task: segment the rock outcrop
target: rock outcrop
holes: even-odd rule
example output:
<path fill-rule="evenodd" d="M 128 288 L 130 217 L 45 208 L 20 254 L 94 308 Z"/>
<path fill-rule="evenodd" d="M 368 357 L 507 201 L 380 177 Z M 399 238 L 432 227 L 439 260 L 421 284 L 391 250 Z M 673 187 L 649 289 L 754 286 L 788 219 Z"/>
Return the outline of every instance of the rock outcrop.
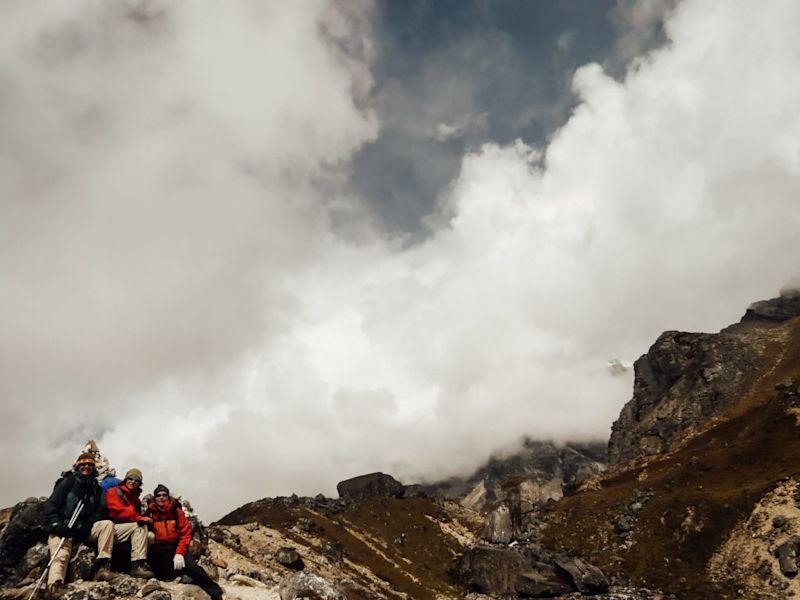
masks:
<path fill-rule="evenodd" d="M 490 510 L 506 499 L 506 492 L 513 487 L 519 495 L 520 501 L 528 505 L 540 504 L 552 500 L 558 500 L 565 494 L 576 490 L 584 481 L 605 470 L 607 442 L 556 444 L 552 442 L 525 440 L 521 448 L 515 452 L 493 457 L 473 474 L 466 478 L 452 478 L 445 481 L 424 486 L 429 495 L 458 500 L 464 506 L 477 511 Z"/>
<path fill-rule="evenodd" d="M 9 522 L 0 533 L 0 586 L 10 583 L 16 583 L 28 575 L 28 570 L 33 569 L 38 564 L 32 564 L 30 556 L 26 556 L 30 549 L 38 543 L 44 543 L 47 537 L 44 514 L 44 501 L 37 499 L 30 499 L 17 504 L 12 511 Z"/>
<path fill-rule="evenodd" d="M 543 544 L 583 556 L 606 573 L 613 585 L 631 584 L 668 590 L 683 598 L 785 598 L 800 594 L 795 587 L 800 573 L 800 532 L 795 532 L 794 493 L 784 489 L 800 470 L 800 305 L 795 297 L 785 297 L 753 304 L 742 320 L 716 334 L 666 332 L 636 364 L 634 394 L 615 424 L 609 445 L 611 468 L 578 494 L 560 500 L 546 516 Z"/>
<path fill-rule="evenodd" d="M 740 324 L 731 326 L 716 334 L 669 331 L 662 334 L 645 355 L 636 361 L 633 397 L 623 408 L 618 419 L 613 425 L 608 447 L 609 464 L 614 465 L 630 460 L 667 452 L 702 429 L 715 418 L 729 410 L 757 384 L 761 376 L 773 366 L 784 342 L 786 329 L 778 325 L 800 315 L 800 294 L 793 293 L 776 299 L 755 303 L 748 309 Z"/>
<path fill-rule="evenodd" d="M 352 478 L 347 480 L 342 481 L 337 484 L 337 490 L 341 498 L 346 501 L 355 501 L 362 500 L 369 497 L 393 497 L 398 498 L 404 495 L 404 485 L 391 476 L 378 472 Z"/>

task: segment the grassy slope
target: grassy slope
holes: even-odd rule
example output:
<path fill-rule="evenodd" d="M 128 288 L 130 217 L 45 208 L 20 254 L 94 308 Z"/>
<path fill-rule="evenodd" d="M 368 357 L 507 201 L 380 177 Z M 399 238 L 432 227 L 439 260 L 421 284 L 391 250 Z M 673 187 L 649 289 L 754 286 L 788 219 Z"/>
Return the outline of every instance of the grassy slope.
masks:
<path fill-rule="evenodd" d="M 465 550 L 453 538 L 442 533 L 436 522 L 448 522 L 451 518 L 447 512 L 430 500 L 419 498 L 406 499 L 370 498 L 351 506 L 341 513 L 328 516 L 322 515 L 299 504 L 288 507 L 271 502 L 259 501 L 243 506 L 220 520 L 218 524 L 227 525 L 257 522 L 277 530 L 294 543 L 307 543 L 293 532 L 292 528 L 301 516 L 314 520 L 317 541 L 330 540 L 342 544 L 345 558 L 367 568 L 397 591 L 417 600 L 433 600 L 437 592 L 458 595 L 452 586 L 448 573 L 457 555 Z M 348 595 L 353 600 L 362 598 L 353 588 Z M 376 552 L 370 545 L 377 547 L 380 552 Z M 354 579 L 358 579 L 357 574 L 351 573 Z M 397 541 L 403 534 L 403 542 Z"/>
<path fill-rule="evenodd" d="M 747 517 L 757 501 L 779 481 L 800 472 L 800 432 L 793 416 L 786 412 L 787 402 L 773 387 L 790 376 L 800 381 L 800 318 L 785 324 L 789 334 L 785 346 L 773 348 L 776 368 L 755 383 L 752 393 L 742 399 L 714 426 L 671 455 L 607 478 L 598 490 L 584 492 L 565 499 L 556 506 L 547 535 L 547 544 L 589 557 L 593 562 L 608 572 L 628 574 L 632 584 L 662 588 L 686 598 L 734 598 L 734 590 L 714 588 L 706 579 L 705 568 L 710 557 L 738 521 Z M 620 537 L 613 532 L 613 521 L 637 490 L 654 493 L 634 526 L 633 546 L 625 548 Z"/>

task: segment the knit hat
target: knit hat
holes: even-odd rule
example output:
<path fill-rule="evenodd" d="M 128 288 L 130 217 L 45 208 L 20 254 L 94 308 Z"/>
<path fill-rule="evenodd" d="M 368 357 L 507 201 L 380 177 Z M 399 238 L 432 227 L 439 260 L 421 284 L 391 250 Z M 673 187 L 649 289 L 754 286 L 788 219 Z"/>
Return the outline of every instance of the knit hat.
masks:
<path fill-rule="evenodd" d="M 74 464 L 76 467 L 82 463 L 91 463 L 94 467 L 95 463 L 95 459 L 92 453 L 84 452 L 79 455 Z"/>
<path fill-rule="evenodd" d="M 155 488 L 153 492 L 153 496 L 156 496 L 159 492 L 163 491 L 164 493 L 165 491 L 168 496 L 170 495 L 170 491 L 166 486 L 162 484 L 158 484 L 156 488 Z"/>
<path fill-rule="evenodd" d="M 125 480 L 130 479 L 135 479 L 141 482 L 143 479 L 142 473 L 139 469 L 133 468 L 127 471 L 125 475 Z"/>

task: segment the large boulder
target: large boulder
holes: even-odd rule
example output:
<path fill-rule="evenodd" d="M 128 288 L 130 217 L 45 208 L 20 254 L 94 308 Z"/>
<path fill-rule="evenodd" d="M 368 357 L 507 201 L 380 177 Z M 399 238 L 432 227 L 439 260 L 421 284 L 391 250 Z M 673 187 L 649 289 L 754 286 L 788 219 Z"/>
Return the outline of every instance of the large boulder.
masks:
<path fill-rule="evenodd" d="M 778 559 L 779 563 L 779 567 L 782 574 L 787 577 L 795 577 L 798 573 L 798 569 L 796 547 L 794 543 L 790 542 L 786 542 L 778 547 L 775 551 L 775 555 Z"/>
<path fill-rule="evenodd" d="M 308 573 L 295 573 L 288 576 L 282 580 L 279 586 L 279 593 L 281 600 L 293 600 L 301 598 L 306 598 L 312 600 L 346 600 L 345 594 L 333 584 L 320 576 Z"/>
<path fill-rule="evenodd" d="M 47 534 L 44 512 L 44 501 L 32 499 L 19 503 L 14 507 L 9 522 L 0 534 L 0 586 L 16 576 L 16 568 L 23 559 L 30 548 L 40 542 L 46 542 Z"/>
<path fill-rule="evenodd" d="M 369 497 L 393 497 L 398 498 L 402 496 L 404 492 L 404 486 L 392 476 L 379 472 L 369 474 L 356 477 L 342 481 L 337 484 L 337 490 L 341 498 L 347 501 L 355 501 L 362 500 Z"/>
<path fill-rule="evenodd" d="M 528 566 L 526 559 L 518 553 L 510 550 L 480 546 L 471 549 L 461 556 L 456 563 L 453 573 L 455 580 L 466 588 L 485 594 L 498 595 L 515 593 L 517 579 L 520 574 L 527 570 Z"/>
<path fill-rule="evenodd" d="M 494 543 L 508 544 L 512 540 L 513 532 L 511 514 L 508 506 L 502 504 L 487 515 L 484 528 L 483 537 L 488 541 Z"/>
<path fill-rule="evenodd" d="M 30 547 L 16 569 L 15 575 L 10 580 L 10 582 L 19 582 L 28 577 L 36 580 L 49 562 L 49 550 L 47 544 L 43 542 L 39 542 Z"/>
<path fill-rule="evenodd" d="M 539 598 L 560 596 L 568 594 L 574 590 L 555 576 L 548 577 L 537 571 L 520 573 L 515 582 L 515 588 L 517 596 L 524 597 Z"/>
<path fill-rule="evenodd" d="M 555 573 L 572 584 L 575 590 L 583 594 L 602 594 L 608 592 L 609 588 L 609 584 L 608 580 L 600 569 L 578 558 L 571 559 L 567 558 L 561 558 L 554 561 Z"/>

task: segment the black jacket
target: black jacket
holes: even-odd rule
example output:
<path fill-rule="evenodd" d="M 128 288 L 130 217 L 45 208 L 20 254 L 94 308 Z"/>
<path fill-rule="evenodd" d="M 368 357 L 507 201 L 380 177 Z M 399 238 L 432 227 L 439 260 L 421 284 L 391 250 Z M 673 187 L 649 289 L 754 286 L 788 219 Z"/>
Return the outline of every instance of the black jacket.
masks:
<path fill-rule="evenodd" d="M 45 514 L 49 531 L 67 525 L 77 506 L 79 501 L 83 499 L 84 505 L 72 529 L 71 538 L 81 541 L 89 537 L 93 524 L 98 521 L 107 518 L 107 513 L 104 495 L 94 475 L 89 477 L 73 472 L 69 472 L 56 482 L 52 493 L 45 504 Z"/>

